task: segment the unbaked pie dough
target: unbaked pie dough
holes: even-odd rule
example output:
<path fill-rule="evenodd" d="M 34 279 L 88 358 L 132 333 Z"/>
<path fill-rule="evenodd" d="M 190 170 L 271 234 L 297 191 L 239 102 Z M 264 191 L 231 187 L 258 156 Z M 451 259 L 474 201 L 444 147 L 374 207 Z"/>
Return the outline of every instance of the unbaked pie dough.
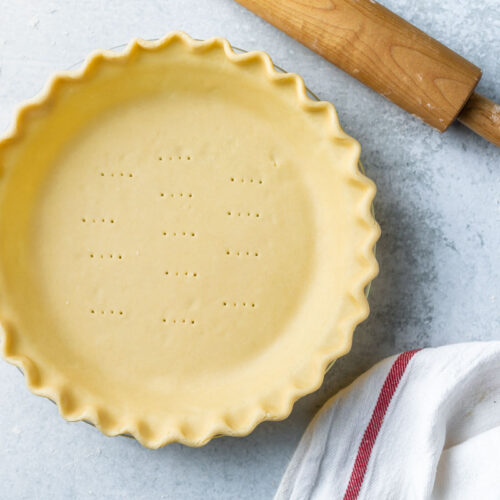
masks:
<path fill-rule="evenodd" d="M 359 144 L 341 130 L 333 105 L 308 99 L 300 76 L 276 73 L 268 56 L 261 52 L 234 54 L 227 41 L 219 38 L 198 42 L 179 32 L 157 42 L 133 41 L 124 53 L 100 52 L 91 56 L 81 71 L 57 74 L 43 95 L 20 109 L 12 134 L 0 144 L 0 307 L 5 336 L 4 357 L 24 369 L 30 390 L 55 400 L 67 420 L 89 420 L 107 434 L 130 433 L 150 448 L 174 441 L 200 446 L 217 434 L 245 435 L 264 419 L 286 418 L 295 399 L 318 388 L 328 363 L 349 351 L 353 329 L 369 312 L 363 289 L 378 271 L 372 248 L 380 231 L 369 211 L 376 187 L 358 170 Z"/>

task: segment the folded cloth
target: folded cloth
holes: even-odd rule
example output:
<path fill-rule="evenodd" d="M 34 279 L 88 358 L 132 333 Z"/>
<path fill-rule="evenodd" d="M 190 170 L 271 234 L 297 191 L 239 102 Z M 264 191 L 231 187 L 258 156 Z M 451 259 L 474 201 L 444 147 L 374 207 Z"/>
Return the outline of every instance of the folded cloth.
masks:
<path fill-rule="evenodd" d="M 477 500 L 500 499 L 500 342 L 474 342 L 408 352 L 383 360 L 327 402 L 306 430 L 280 484 L 274 500 L 301 500 L 318 499 L 341 500 L 472 499 Z"/>

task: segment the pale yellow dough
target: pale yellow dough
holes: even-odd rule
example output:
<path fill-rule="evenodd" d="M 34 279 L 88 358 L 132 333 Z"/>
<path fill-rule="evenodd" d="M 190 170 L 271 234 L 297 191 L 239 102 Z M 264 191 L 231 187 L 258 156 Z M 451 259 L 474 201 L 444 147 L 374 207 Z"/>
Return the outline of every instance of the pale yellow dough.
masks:
<path fill-rule="evenodd" d="M 298 76 L 277 74 L 263 52 L 235 56 L 224 39 L 196 42 L 182 34 L 173 34 L 159 43 L 134 42 L 125 55 L 96 54 L 78 76 L 58 75 L 46 95 L 20 113 L 14 134 L 0 145 L 0 160 L 3 171 L 0 196 L 0 237 L 1 309 L 6 336 L 3 355 L 26 370 L 30 389 L 56 400 L 65 419 L 88 419 L 109 435 L 128 431 L 148 447 L 157 447 L 174 440 L 198 446 L 217 434 L 247 434 L 260 420 L 285 418 L 296 398 L 319 387 L 326 364 L 349 350 L 353 327 L 369 313 L 362 289 L 377 272 L 372 250 L 379 230 L 369 212 L 375 186 L 357 170 L 359 145 L 340 129 L 332 105 L 310 101 Z"/>

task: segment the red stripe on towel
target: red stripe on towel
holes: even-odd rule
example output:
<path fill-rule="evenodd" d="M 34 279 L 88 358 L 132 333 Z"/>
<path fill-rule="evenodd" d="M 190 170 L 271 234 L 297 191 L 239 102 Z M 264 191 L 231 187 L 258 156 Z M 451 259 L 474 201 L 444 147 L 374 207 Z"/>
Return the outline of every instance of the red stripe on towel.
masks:
<path fill-rule="evenodd" d="M 401 379 L 411 359 L 420 349 L 401 353 L 394 362 L 385 380 L 381 390 L 374 410 L 359 447 L 349 482 L 344 496 L 344 500 L 357 500 L 364 478 L 372 450 L 388 409 L 389 405 Z"/>

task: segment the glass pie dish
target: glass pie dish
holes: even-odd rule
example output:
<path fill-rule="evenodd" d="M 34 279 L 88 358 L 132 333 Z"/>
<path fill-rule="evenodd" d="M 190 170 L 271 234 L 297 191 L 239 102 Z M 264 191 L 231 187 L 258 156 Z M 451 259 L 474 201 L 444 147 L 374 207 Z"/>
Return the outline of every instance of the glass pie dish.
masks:
<path fill-rule="evenodd" d="M 354 327 L 369 314 L 364 289 L 378 272 L 373 247 L 380 232 L 370 210 L 376 186 L 358 169 L 360 145 L 341 130 L 333 105 L 311 99 L 300 76 L 278 72 L 265 52 L 235 53 L 224 38 L 196 41 L 177 31 L 158 41 L 135 40 L 122 52 L 101 51 L 89 57 L 82 69 L 56 74 L 42 95 L 20 107 L 12 133 L 0 143 L 0 315 L 5 334 L 3 356 L 24 371 L 29 389 L 56 402 L 64 419 L 89 421 L 107 435 L 130 434 L 147 447 L 156 448 L 173 441 L 199 447 L 216 435 L 247 435 L 260 421 L 286 418 L 295 400 L 319 387 L 328 364 L 349 351 Z"/>

